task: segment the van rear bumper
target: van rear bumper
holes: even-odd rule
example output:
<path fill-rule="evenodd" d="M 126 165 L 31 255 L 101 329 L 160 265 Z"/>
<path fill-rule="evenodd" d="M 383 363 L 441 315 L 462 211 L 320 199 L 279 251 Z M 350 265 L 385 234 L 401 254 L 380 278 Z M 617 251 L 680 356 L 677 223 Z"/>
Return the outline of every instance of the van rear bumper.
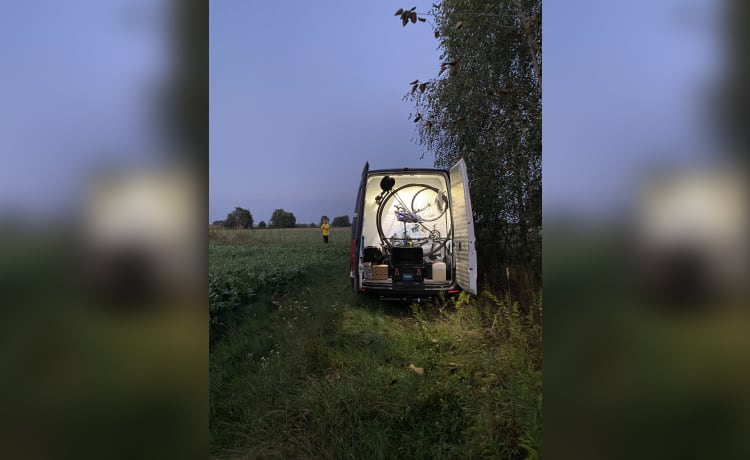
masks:
<path fill-rule="evenodd" d="M 425 279 L 425 283 L 394 283 L 390 280 L 376 281 L 368 281 L 364 282 L 359 291 L 360 293 L 379 297 L 384 300 L 405 300 L 421 298 L 426 300 L 442 296 L 446 296 L 457 295 L 461 290 L 455 282 L 431 282 Z"/>

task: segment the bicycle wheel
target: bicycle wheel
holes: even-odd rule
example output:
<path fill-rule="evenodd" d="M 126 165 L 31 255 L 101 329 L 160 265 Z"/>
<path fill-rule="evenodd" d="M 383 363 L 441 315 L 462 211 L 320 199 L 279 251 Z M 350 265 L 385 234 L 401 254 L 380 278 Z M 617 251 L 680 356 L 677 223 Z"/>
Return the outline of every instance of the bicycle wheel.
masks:
<path fill-rule="evenodd" d="M 423 186 L 425 187 L 415 193 L 411 201 L 411 211 L 421 217 L 423 221 L 428 222 L 435 221 L 445 214 L 448 207 L 448 202 L 447 195 L 436 188 L 431 186 Z"/>

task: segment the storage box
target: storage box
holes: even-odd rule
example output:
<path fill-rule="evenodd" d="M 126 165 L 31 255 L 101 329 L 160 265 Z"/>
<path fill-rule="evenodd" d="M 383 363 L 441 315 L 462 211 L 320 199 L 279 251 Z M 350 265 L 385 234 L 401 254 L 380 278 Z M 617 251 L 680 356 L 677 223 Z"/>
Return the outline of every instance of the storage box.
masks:
<path fill-rule="evenodd" d="M 372 280 L 388 280 L 388 265 L 372 265 Z"/>
<path fill-rule="evenodd" d="M 432 281 L 446 281 L 446 264 L 443 262 L 436 262 L 432 264 Z"/>
<path fill-rule="evenodd" d="M 424 267 L 421 265 L 411 265 L 405 264 L 397 267 L 394 265 L 393 270 L 392 279 L 394 283 L 398 282 L 409 283 L 424 283 Z"/>
<path fill-rule="evenodd" d="M 424 274 L 423 251 L 421 247 L 406 247 L 402 248 L 392 248 L 392 279 L 394 282 L 413 283 L 422 283 L 424 279 Z"/>

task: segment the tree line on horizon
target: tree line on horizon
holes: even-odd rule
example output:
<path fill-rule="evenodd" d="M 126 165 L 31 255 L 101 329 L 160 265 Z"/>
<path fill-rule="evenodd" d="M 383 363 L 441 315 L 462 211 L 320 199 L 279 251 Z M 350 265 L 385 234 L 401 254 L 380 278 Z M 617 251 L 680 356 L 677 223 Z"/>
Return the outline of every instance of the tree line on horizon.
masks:
<path fill-rule="evenodd" d="M 217 220 L 212 223 L 213 226 L 219 226 L 228 229 L 274 228 L 316 228 L 323 224 L 323 220 L 328 220 L 332 227 L 347 227 L 351 226 L 350 217 L 347 215 L 334 217 L 332 221 L 325 215 L 321 216 L 318 224 L 312 222 L 308 224 L 297 223 L 297 220 L 293 213 L 280 208 L 273 211 L 268 223 L 262 220 L 254 228 L 254 220 L 251 212 L 247 209 L 237 206 L 234 210 L 228 213 L 226 218 L 222 220 Z"/>

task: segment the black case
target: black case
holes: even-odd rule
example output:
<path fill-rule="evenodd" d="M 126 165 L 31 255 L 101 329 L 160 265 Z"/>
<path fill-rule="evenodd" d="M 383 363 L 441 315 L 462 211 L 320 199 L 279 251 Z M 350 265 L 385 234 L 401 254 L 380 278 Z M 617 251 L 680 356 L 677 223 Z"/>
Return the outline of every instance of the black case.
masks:
<path fill-rule="evenodd" d="M 393 247 L 391 255 L 391 261 L 392 279 L 394 283 L 423 283 L 425 270 L 423 259 L 423 251 L 421 247 L 414 248 L 404 247 Z"/>

